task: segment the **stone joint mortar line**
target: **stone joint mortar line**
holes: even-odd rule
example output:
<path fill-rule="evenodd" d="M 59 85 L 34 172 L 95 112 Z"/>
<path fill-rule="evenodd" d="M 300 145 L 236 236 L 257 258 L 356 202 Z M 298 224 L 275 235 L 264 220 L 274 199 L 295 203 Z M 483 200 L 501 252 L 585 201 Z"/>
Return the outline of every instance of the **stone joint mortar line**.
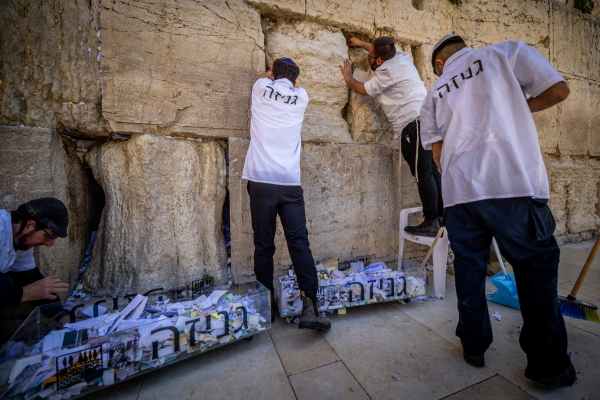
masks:
<path fill-rule="evenodd" d="M 442 400 L 450 397 L 456 394 L 464 391 L 474 386 L 484 382 L 497 376 L 502 376 L 498 373 L 496 373 L 496 374 L 492 376 L 475 383 L 455 392 L 448 394 L 448 395 L 438 399 L 438 400 Z M 525 392 L 524 390 L 519 387 L 519 388 Z M 507 378 L 502 377 L 505 379 Z M 516 386 L 518 387 L 519 386 L 515 385 Z"/>
<path fill-rule="evenodd" d="M 289 378 L 290 378 L 290 375 L 288 375 L 284 365 L 279 354 L 277 347 L 274 342 L 273 338 L 270 331 L 269 330 L 269 335 L 271 339 L 271 341 L 276 352 L 280 361 L 280 363 L 286 375 L 286 377 L 296 399 L 298 400 L 298 398 L 296 394 L 293 386 Z"/>
<path fill-rule="evenodd" d="M 328 344 L 329 344 L 332 349 L 336 355 L 348 371 L 368 397 L 372 400 L 372 398 L 365 388 L 363 386 L 358 380 L 347 365 L 346 365 L 344 361 L 341 357 L 333 347 L 331 343 L 330 343 L 322 332 L 320 332 L 320 333 Z"/>

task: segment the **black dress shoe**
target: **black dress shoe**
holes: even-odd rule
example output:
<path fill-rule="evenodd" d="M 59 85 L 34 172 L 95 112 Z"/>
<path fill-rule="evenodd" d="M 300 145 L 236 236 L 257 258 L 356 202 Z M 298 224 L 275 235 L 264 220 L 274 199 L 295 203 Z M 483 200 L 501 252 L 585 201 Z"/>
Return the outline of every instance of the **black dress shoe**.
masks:
<path fill-rule="evenodd" d="M 485 360 L 484 356 L 479 356 L 481 357 L 470 355 L 463 351 L 463 357 L 466 362 L 470 365 L 471 365 L 475 367 L 481 368 L 485 366 Z"/>
<path fill-rule="evenodd" d="M 547 388 L 553 389 L 562 386 L 572 386 L 577 379 L 577 373 L 572 363 L 570 366 L 563 371 L 553 376 L 546 376 L 534 371 L 528 367 L 525 372 L 525 376 L 529 379 L 538 384 Z"/>
<path fill-rule="evenodd" d="M 404 228 L 405 232 L 418 236 L 435 237 L 440 229 L 440 223 L 439 218 L 435 218 L 430 220 L 426 219 L 420 224 L 415 226 L 407 226 Z"/>

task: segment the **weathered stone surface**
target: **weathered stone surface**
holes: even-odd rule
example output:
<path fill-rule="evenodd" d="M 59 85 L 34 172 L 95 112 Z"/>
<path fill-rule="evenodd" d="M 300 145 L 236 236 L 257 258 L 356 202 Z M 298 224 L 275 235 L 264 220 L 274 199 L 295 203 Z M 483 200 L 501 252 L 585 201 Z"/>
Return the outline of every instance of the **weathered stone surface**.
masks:
<path fill-rule="evenodd" d="M 594 231 L 600 227 L 600 218 L 597 213 L 596 206 L 598 202 L 598 187 L 600 180 L 600 160 L 586 159 L 562 156 L 552 158 L 550 171 L 551 183 L 551 197 L 549 204 L 557 223 L 555 237 L 567 234 L 578 234 L 588 231 Z"/>
<path fill-rule="evenodd" d="M 593 80 L 600 81 L 600 46 L 600 19 L 583 13 L 569 5 L 562 4 L 552 0 L 551 40 L 553 45 L 552 58 L 553 65 L 561 72 Z"/>
<path fill-rule="evenodd" d="M 391 36 L 397 41 L 415 46 L 425 43 L 434 44 L 444 35 L 453 32 L 452 18 L 456 8 L 448 1 L 412 0 L 382 0 L 378 2 L 372 1 L 376 10 L 375 17 L 375 37 L 386 35 Z M 347 13 L 353 13 L 349 9 Z"/>
<path fill-rule="evenodd" d="M 415 66 L 428 91 L 438 78 L 434 73 L 431 63 L 431 57 L 433 50 L 433 45 L 422 44 L 415 49 L 413 53 L 413 58 Z"/>
<path fill-rule="evenodd" d="M 306 4 L 305 0 L 247 0 L 248 3 L 256 8 L 259 13 L 264 17 L 273 20 L 281 18 L 288 19 L 304 19 L 306 12 Z"/>
<path fill-rule="evenodd" d="M 542 153 L 551 154 L 557 153 L 558 138 L 557 119 L 557 106 L 555 106 L 540 112 L 532 113 L 538 135 L 540 147 Z"/>
<path fill-rule="evenodd" d="M 348 32 L 355 32 L 373 36 L 375 31 L 375 22 L 377 14 L 382 8 L 378 0 L 306 0 L 306 18 L 326 25 L 331 25 Z"/>
<path fill-rule="evenodd" d="M 342 117 L 342 110 L 348 102 L 348 88 L 339 67 L 343 59 L 348 59 L 348 48 L 343 34 L 335 28 L 327 28 L 318 24 L 309 22 L 290 22 L 281 20 L 268 30 L 265 40 L 266 64 L 270 66 L 275 59 L 282 57 L 292 58 L 300 68 L 300 75 L 297 80 L 297 86 L 302 87 L 308 92 L 309 101 L 302 127 L 302 140 L 312 142 L 347 143 L 352 141 L 348 128 L 348 124 Z"/>
<path fill-rule="evenodd" d="M 565 101 L 557 105 L 558 146 L 562 155 L 586 155 L 589 146 L 590 136 L 589 82 L 583 80 L 571 79 L 568 83 L 570 90 L 570 95 Z"/>
<path fill-rule="evenodd" d="M 549 34 L 550 8 L 548 0 L 494 0 L 485 2 L 473 1 L 465 2 L 460 6 L 456 8 L 453 17 L 453 32 L 463 37 L 469 46 L 476 48 L 480 48 L 490 44 L 498 43 L 509 40 L 521 40 L 530 45 L 534 46 L 544 57 L 549 58 L 549 42 L 547 38 Z"/>
<path fill-rule="evenodd" d="M 0 53 L 1 107 L 0 124 L 11 125 L 39 126 L 77 132 L 77 136 L 104 137 L 109 135 L 100 114 L 101 99 L 98 61 L 99 45 L 95 27 L 99 25 L 99 0 L 84 1 L 38 0 L 32 1 L 18 0 L 4 3 L 0 15 Z"/>
<path fill-rule="evenodd" d="M 386 147 L 345 144 L 327 144 L 323 145 L 306 143 L 302 147 L 301 167 L 310 245 L 315 260 L 324 259 L 334 256 L 343 259 L 365 254 L 371 255 L 373 260 L 395 260 L 398 246 L 397 225 L 399 207 L 397 173 L 392 149 Z M 249 144 L 248 140 L 231 138 L 230 143 L 230 182 L 232 249 L 232 266 L 253 270 L 253 235 L 246 183 L 241 178 L 245 157 Z M 291 263 L 280 221 L 277 222 L 275 264 L 288 267 Z"/>
<path fill-rule="evenodd" d="M 393 128 L 387 119 L 383 111 L 374 97 L 370 96 L 363 96 L 350 90 L 348 111 L 346 119 L 349 123 L 353 141 L 357 143 L 366 144 L 387 144 L 394 139 L 394 135 Z M 374 74 L 371 70 L 368 60 L 368 53 L 365 49 L 351 48 L 349 51 L 349 58 L 352 64 L 354 78 L 362 82 L 365 82 L 372 78 Z"/>
<path fill-rule="evenodd" d="M 589 94 L 590 104 L 589 108 L 590 112 L 590 143 L 588 151 L 590 156 L 595 157 L 600 157 L 600 85 L 591 83 L 589 85 Z M 599 4 L 597 8 L 600 8 Z"/>
<path fill-rule="evenodd" d="M 251 88 L 258 73 L 264 70 L 263 36 L 259 15 L 242 0 L 212 0 L 200 3 L 190 0 L 138 0 L 133 2 L 112 0 L 103 2 L 101 40 L 103 48 L 102 57 L 102 79 L 103 113 L 111 130 L 121 133 L 148 133 L 205 137 L 247 137 Z"/>
<path fill-rule="evenodd" d="M 176 277 L 181 277 L 208 272 L 220 282 L 226 275 L 227 257 L 223 229 L 222 212 L 225 195 L 226 165 L 223 151 L 215 141 L 198 142 L 146 134 L 136 135 L 126 142 L 111 142 L 93 147 L 86 158 L 91 166 L 96 178 L 106 192 L 106 204 L 93 252 L 92 262 L 84 276 L 84 287 L 89 290 L 125 288 L 159 282 Z"/>
<path fill-rule="evenodd" d="M 45 276 L 57 277 L 70 284 L 73 290 L 93 230 L 98 221 L 103 203 L 102 191 L 95 181 L 90 170 L 84 168 L 75 152 L 75 144 L 63 138 L 52 129 L 0 126 L 0 209 L 11 211 L 27 201 L 42 197 L 54 197 L 60 199 L 67 206 L 69 213 L 68 237 L 57 239 L 51 247 L 43 246 L 35 249 L 36 264 Z"/>

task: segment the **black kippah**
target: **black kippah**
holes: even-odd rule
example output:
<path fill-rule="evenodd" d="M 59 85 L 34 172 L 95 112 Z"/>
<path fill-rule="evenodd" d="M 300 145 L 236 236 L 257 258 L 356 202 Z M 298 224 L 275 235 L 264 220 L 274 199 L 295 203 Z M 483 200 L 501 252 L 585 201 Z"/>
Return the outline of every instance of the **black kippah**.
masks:
<path fill-rule="evenodd" d="M 394 44 L 394 40 L 390 37 L 386 36 L 384 36 L 376 39 L 375 40 L 373 43 L 373 45 L 377 46 L 384 45 L 392 45 Z"/>

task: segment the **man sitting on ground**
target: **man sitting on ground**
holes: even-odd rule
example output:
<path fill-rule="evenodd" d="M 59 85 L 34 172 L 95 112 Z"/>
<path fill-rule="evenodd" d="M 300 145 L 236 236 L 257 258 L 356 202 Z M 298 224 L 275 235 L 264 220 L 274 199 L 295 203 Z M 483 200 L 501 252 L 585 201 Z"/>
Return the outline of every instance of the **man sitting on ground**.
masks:
<path fill-rule="evenodd" d="M 0 308 L 11 307 L 16 307 L 22 302 L 30 302 L 35 306 L 57 301 L 57 293 L 68 291 L 68 284 L 51 277 L 45 278 L 36 266 L 33 255 L 33 248 L 44 245 L 52 246 L 57 237 L 67 237 L 68 212 L 65 206 L 60 200 L 53 198 L 40 198 L 21 205 L 14 211 L 0 210 Z"/>

